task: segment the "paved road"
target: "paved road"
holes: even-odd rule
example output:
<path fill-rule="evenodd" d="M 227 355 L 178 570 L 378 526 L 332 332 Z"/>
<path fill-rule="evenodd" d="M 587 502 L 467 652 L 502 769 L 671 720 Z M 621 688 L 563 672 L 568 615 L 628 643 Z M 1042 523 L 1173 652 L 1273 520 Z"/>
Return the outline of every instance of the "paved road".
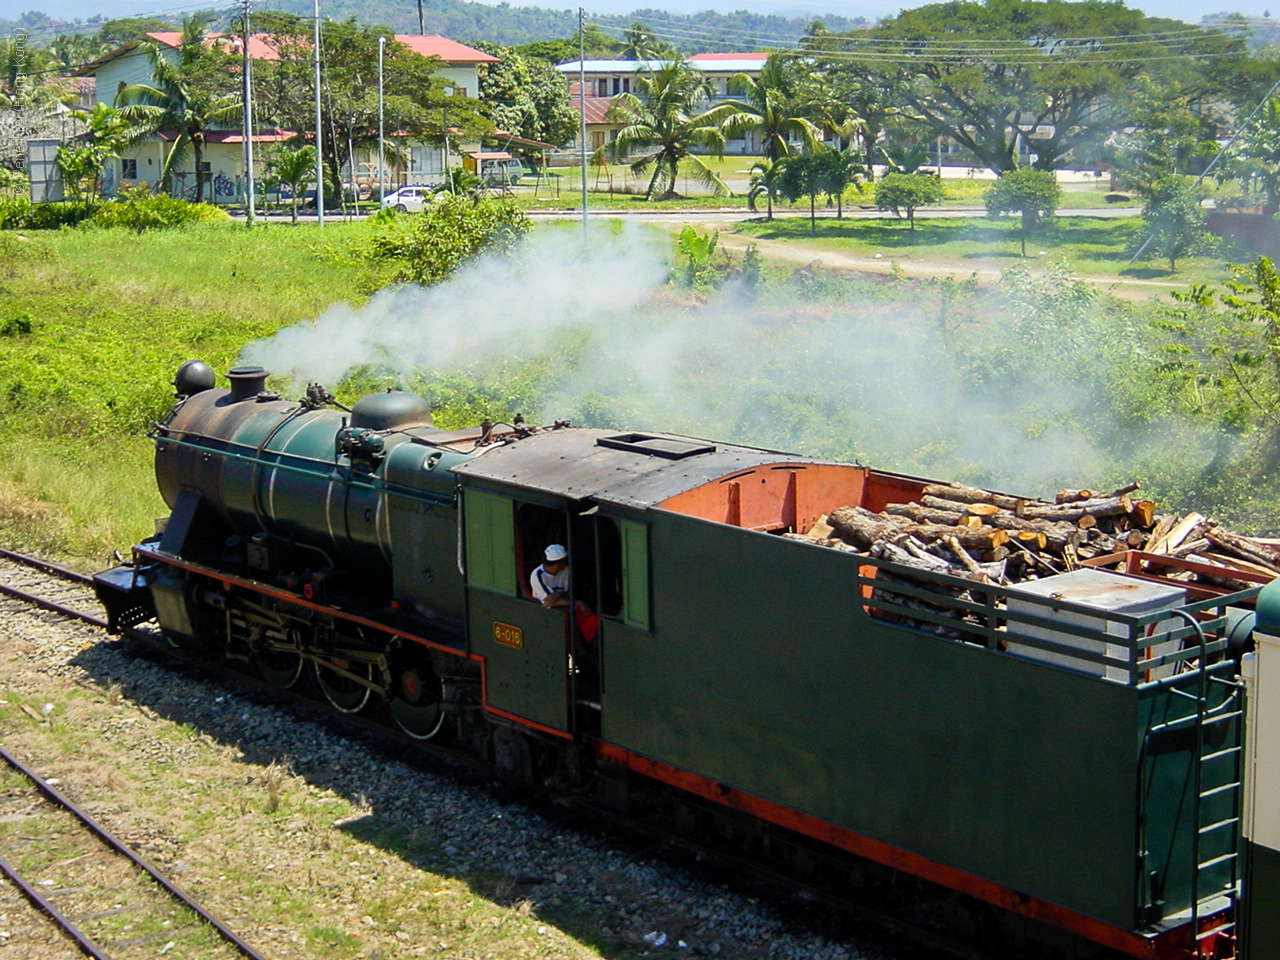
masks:
<path fill-rule="evenodd" d="M 710 208 L 698 210 L 646 210 L 638 200 L 636 209 L 616 210 L 591 210 L 588 214 L 589 219 L 623 219 L 628 221 L 664 223 L 674 221 L 693 223 L 732 223 L 750 220 L 764 220 L 764 212 L 753 212 L 739 208 Z M 1101 208 L 1064 209 L 1057 211 L 1056 216 L 1066 217 L 1123 218 L 1137 216 L 1142 211 L 1136 206 L 1110 206 Z M 980 207 L 931 208 L 917 213 L 919 219 L 980 217 L 985 213 Z M 544 218 L 577 219 L 581 217 L 581 208 L 560 204 L 555 209 L 525 210 L 531 217 Z M 845 207 L 844 214 L 845 219 L 872 219 L 895 218 L 893 213 L 872 209 Z M 807 210 L 774 210 L 774 219 L 809 217 Z M 823 208 L 818 215 L 820 219 L 834 219 L 834 212 Z"/>

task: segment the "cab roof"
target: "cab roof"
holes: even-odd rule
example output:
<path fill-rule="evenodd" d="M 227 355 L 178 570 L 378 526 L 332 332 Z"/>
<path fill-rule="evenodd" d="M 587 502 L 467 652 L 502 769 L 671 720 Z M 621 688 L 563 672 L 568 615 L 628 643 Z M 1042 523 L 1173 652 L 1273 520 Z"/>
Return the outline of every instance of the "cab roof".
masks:
<path fill-rule="evenodd" d="M 766 464 L 829 462 L 762 449 L 660 433 L 615 431 L 583 428 L 566 428 L 544 432 L 491 449 L 451 469 L 467 483 L 473 481 L 545 493 L 566 498 L 644 509 L 703 484 Z"/>

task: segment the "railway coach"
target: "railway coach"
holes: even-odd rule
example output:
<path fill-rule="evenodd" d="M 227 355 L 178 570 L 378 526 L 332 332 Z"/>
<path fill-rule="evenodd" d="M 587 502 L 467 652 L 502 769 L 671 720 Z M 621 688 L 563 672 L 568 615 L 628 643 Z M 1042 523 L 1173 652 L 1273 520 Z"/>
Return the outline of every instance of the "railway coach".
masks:
<path fill-rule="evenodd" d="M 985 936 L 1035 940 L 1061 956 L 1275 958 L 1280 941 L 1280 586 L 1209 597 L 1176 585 L 1096 570 L 962 593 L 974 584 L 791 538 L 835 507 L 916 501 L 928 481 L 841 463 L 665 434 L 487 423 L 474 430 L 439 431 L 420 397 L 389 391 L 340 409 L 319 385 L 295 403 L 265 391 L 266 371 L 238 367 L 221 390 L 207 365 L 187 363 L 177 375 L 179 402 L 155 434 L 157 481 L 171 511 L 156 536 L 136 546 L 132 563 L 98 575 L 99 592 L 118 628 L 154 615 L 169 641 L 201 655 L 237 662 L 282 687 L 308 682 L 338 711 L 381 707 L 411 737 L 442 739 L 485 758 L 505 777 L 591 794 L 602 802 L 739 838 L 801 866 L 827 851 L 841 851 L 841 882 L 874 887 L 881 879 L 947 892 Z M 570 607 L 546 608 L 531 597 L 528 578 L 550 543 L 568 547 Z"/>

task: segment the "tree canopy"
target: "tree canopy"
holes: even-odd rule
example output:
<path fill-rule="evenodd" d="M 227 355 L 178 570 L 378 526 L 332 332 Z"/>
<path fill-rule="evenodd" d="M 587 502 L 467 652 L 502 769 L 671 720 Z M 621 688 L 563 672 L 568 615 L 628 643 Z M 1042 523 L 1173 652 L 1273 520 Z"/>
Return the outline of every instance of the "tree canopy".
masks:
<path fill-rule="evenodd" d="M 889 92 L 887 96 L 934 136 L 949 137 L 971 152 L 978 162 L 998 173 L 1019 167 L 1019 140 L 1031 151 L 1038 169 L 1054 169 L 1087 157 L 1129 120 L 1130 88 L 1142 76 L 1159 85 L 1176 84 L 1182 96 L 1201 99 L 1229 95 L 1252 76 L 1244 40 L 1224 32 L 1192 27 L 1180 21 L 1149 17 L 1114 0 L 991 0 L 985 3 L 955 0 L 904 11 L 870 30 L 812 38 L 809 44 L 832 58 L 831 70 L 853 74 L 853 80 Z"/>

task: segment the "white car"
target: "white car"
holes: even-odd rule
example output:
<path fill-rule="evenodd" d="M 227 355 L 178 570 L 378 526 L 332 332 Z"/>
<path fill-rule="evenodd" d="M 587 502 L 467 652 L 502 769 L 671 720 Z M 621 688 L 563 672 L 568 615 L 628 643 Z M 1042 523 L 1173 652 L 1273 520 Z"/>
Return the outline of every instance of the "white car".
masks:
<path fill-rule="evenodd" d="M 381 201 L 381 208 L 392 208 L 399 212 L 421 212 L 424 206 L 432 201 L 434 191 L 434 187 L 425 185 L 412 185 L 403 187 L 383 197 Z"/>

